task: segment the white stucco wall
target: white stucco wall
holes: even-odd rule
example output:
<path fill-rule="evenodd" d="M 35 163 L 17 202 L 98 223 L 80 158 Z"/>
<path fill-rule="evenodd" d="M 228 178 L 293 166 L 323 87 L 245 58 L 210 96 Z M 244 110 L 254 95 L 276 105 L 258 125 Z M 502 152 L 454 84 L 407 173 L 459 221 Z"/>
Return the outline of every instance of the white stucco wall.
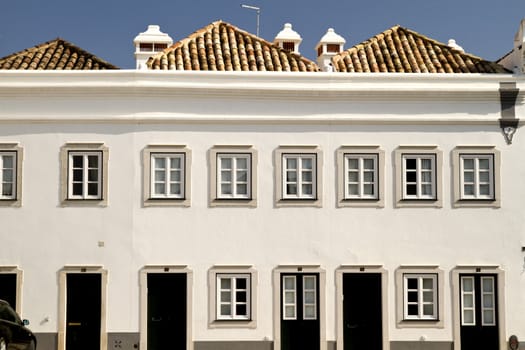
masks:
<path fill-rule="evenodd" d="M 202 82 L 203 75 L 170 75 L 166 83 L 157 74 L 122 72 L 106 80 L 105 75 L 11 75 L 0 72 L 0 143 L 17 141 L 24 150 L 22 207 L 0 209 L 2 251 L 0 265 L 17 265 L 24 273 L 22 316 L 31 320 L 34 332 L 56 332 L 58 315 L 58 271 L 66 265 L 101 265 L 109 271 L 107 332 L 139 332 L 139 270 L 146 265 L 187 265 L 193 272 L 193 340 L 252 340 L 273 339 L 272 295 L 272 270 L 278 265 L 320 265 L 326 272 L 326 339 L 335 341 L 335 270 L 342 265 L 382 265 L 388 272 L 389 340 L 418 340 L 424 335 L 428 341 L 452 341 L 453 335 L 451 271 L 458 265 L 499 265 L 505 272 L 506 334 L 525 338 L 522 327 L 525 310 L 522 247 L 525 243 L 523 209 L 525 166 L 522 160 L 525 144 L 521 129 L 517 131 L 512 145 L 507 145 L 498 125 L 500 107 L 498 89 L 500 81 L 514 81 L 513 77 L 437 78 L 415 75 L 413 79 L 382 77 L 384 84 L 374 84 L 374 77 L 363 75 L 353 82 L 323 74 L 326 83 L 308 74 L 303 80 L 295 75 L 273 76 L 273 81 L 255 74 L 253 80 L 220 74 Z M 252 265 L 258 272 L 257 296 L 258 317 L 256 329 L 208 329 L 207 274 L 211 266 L 212 265 Z M 60 206 L 60 147 L 69 142 L 103 142 L 109 149 L 108 206 L 104 208 L 64 207 Z M 208 150 L 216 145 L 252 145 L 258 152 L 257 208 L 209 208 Z M 445 272 L 443 329 L 396 328 L 395 270 L 401 265 L 438 265 Z M 385 208 L 336 208 L 336 150 L 343 145 L 379 145 L 385 152 Z M 149 144 L 185 144 L 191 151 L 191 207 L 142 207 L 142 150 Z M 458 145 L 492 145 L 501 152 L 501 208 L 452 208 L 452 150 Z M 273 152 L 281 145 L 317 145 L 323 152 L 322 208 L 275 208 Z M 396 208 L 394 204 L 394 150 L 401 145 L 436 145 L 443 153 L 443 181 L 437 185 L 443 200 L 443 208 Z M 523 107 L 517 106 L 517 116 L 523 115 Z"/>

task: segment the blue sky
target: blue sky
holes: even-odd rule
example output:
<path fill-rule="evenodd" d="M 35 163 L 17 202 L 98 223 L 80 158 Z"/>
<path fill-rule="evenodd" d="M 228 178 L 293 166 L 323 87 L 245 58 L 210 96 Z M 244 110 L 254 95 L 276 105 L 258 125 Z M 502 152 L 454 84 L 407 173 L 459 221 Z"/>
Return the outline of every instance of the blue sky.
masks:
<path fill-rule="evenodd" d="M 329 27 L 334 27 L 335 31 L 347 40 L 346 49 L 397 24 L 442 42 L 452 38 L 468 52 L 494 61 L 512 49 L 514 37 L 521 19 L 525 17 L 525 0 L 442 0 L 438 1 L 426 0 L 226 0 L 165 0 L 149 1 L 127 0 L 93 0 L 89 1 L 67 0 L 2 1 L 0 12 L 0 57 L 60 37 L 122 68 L 134 68 L 133 45 L 132 41 L 137 34 L 146 30 L 149 24 L 157 24 L 177 42 L 196 30 L 216 20 L 221 19 L 252 33 L 256 32 L 256 11 L 240 8 L 242 3 L 261 7 L 260 36 L 271 42 L 286 22 L 292 23 L 293 27 L 303 38 L 300 50 L 303 55 L 311 59 L 315 59 L 314 47 Z"/>

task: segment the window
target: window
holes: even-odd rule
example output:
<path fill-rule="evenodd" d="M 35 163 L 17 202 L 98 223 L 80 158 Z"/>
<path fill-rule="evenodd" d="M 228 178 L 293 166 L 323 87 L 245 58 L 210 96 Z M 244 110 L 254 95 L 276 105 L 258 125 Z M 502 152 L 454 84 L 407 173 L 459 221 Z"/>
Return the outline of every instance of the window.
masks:
<path fill-rule="evenodd" d="M 377 146 L 343 146 L 337 150 L 338 182 L 338 207 L 354 206 L 384 207 L 383 182 L 381 178 L 384 167 L 384 152 Z"/>
<path fill-rule="evenodd" d="M 68 199 L 101 199 L 102 177 L 102 156 L 101 152 L 95 152 L 73 151 L 69 152 L 68 167 Z"/>
<path fill-rule="evenodd" d="M 143 150 L 144 180 L 143 186 L 144 190 L 144 206 L 190 206 L 190 175 L 191 151 L 184 145 L 149 145 Z"/>
<path fill-rule="evenodd" d="M 401 266 L 396 271 L 396 291 L 397 325 L 399 328 L 418 327 L 431 327 L 444 328 L 444 322 L 441 317 L 444 311 L 443 307 L 444 293 L 444 272 L 436 266 Z"/>
<path fill-rule="evenodd" d="M 12 206 L 17 207 L 21 205 L 22 176 L 22 159 L 23 157 L 22 148 L 15 143 L 0 143 L 0 206 Z"/>
<path fill-rule="evenodd" d="M 437 275 L 433 274 L 422 275 L 412 274 L 404 274 L 404 318 L 407 320 L 435 320 L 437 317 L 437 309 L 436 305 L 437 299 Z"/>
<path fill-rule="evenodd" d="M 251 145 L 237 145 L 233 146 L 225 145 L 218 145 L 210 149 L 209 157 L 210 161 L 209 167 L 210 189 L 210 206 L 242 206 L 255 207 L 257 204 L 257 178 L 256 174 L 257 162 L 257 152 Z"/>
<path fill-rule="evenodd" d="M 185 158 L 183 153 L 151 153 L 150 162 L 151 160 L 151 198 L 159 199 L 166 198 L 171 198 L 180 199 L 184 198 L 184 158 Z"/>
<path fill-rule="evenodd" d="M 217 308 L 216 313 L 217 320 L 246 320 L 250 319 L 250 274 L 244 274 L 235 275 L 227 274 L 217 274 Z"/>
<path fill-rule="evenodd" d="M 218 168 L 217 175 L 217 198 L 224 199 L 232 198 L 230 199 L 246 199 L 250 198 L 250 186 L 251 154 L 239 154 L 217 153 L 217 164 Z"/>
<path fill-rule="evenodd" d="M 256 328 L 257 312 L 256 302 L 257 300 L 256 285 L 257 281 L 257 273 L 250 265 L 236 266 L 220 266 L 216 265 L 211 268 L 208 273 L 209 295 L 209 328 Z"/>
<path fill-rule="evenodd" d="M 61 148 L 62 177 L 61 188 L 63 205 L 70 205 L 91 203 L 95 205 L 107 206 L 107 181 L 108 149 L 101 143 L 68 143 Z"/>
<path fill-rule="evenodd" d="M 321 183 L 322 155 L 320 150 L 314 146 L 282 146 L 276 150 L 275 158 L 276 184 L 276 191 L 277 205 L 281 206 L 292 205 L 321 206 Z"/>
<path fill-rule="evenodd" d="M 411 206 L 419 206 L 442 207 L 441 189 L 440 187 L 442 176 L 442 153 L 434 146 L 400 146 L 395 152 L 395 159 L 397 172 L 396 191 L 396 204 L 398 207 Z"/>
<path fill-rule="evenodd" d="M 500 163 L 499 152 L 493 146 L 458 146 L 453 150 L 454 205 L 455 207 L 468 206 L 478 206 L 499 207 L 500 203 L 499 186 L 500 181 L 499 176 L 499 171 Z"/>

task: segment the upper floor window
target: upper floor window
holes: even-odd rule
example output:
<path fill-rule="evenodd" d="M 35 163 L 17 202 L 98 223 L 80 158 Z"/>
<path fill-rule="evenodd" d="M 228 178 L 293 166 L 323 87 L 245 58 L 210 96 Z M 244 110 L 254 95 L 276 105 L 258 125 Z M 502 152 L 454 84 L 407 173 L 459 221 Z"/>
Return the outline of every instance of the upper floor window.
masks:
<path fill-rule="evenodd" d="M 107 205 L 107 173 L 109 153 L 107 147 L 101 143 L 67 143 L 61 149 L 61 171 L 62 179 L 61 183 L 62 205 L 70 205 L 92 203 L 103 206 Z"/>
<path fill-rule="evenodd" d="M 322 151 L 316 146 L 280 146 L 275 152 L 275 197 L 277 206 L 315 206 L 320 207 L 322 204 Z"/>
<path fill-rule="evenodd" d="M 17 177 L 17 151 L 0 151 L 0 200 L 11 200 L 16 199 Z"/>
<path fill-rule="evenodd" d="M 144 176 L 143 183 L 143 190 L 144 206 L 190 206 L 191 152 L 185 145 L 148 145 L 143 151 Z"/>
<path fill-rule="evenodd" d="M 251 153 L 241 154 L 219 153 L 217 155 L 217 165 L 219 169 L 217 171 L 217 198 L 222 199 L 246 199 L 250 198 L 251 192 Z"/>
<path fill-rule="evenodd" d="M 435 146 L 400 146 L 395 152 L 396 178 L 396 207 L 417 206 L 440 207 L 442 206 L 441 190 L 442 172 L 442 152 Z"/>
<path fill-rule="evenodd" d="M 210 206 L 242 206 L 255 207 L 257 204 L 257 151 L 250 145 L 217 145 L 210 149 L 209 158 L 210 162 L 209 167 L 210 193 Z"/>
<path fill-rule="evenodd" d="M 454 207 L 500 207 L 500 152 L 493 146 L 458 146 L 452 151 L 453 167 Z"/>
<path fill-rule="evenodd" d="M 70 151 L 69 155 L 68 170 L 69 168 L 68 185 L 68 199 L 100 199 L 102 195 L 102 153 L 98 151 L 94 152 L 88 151 Z"/>
<path fill-rule="evenodd" d="M 404 274 L 404 318 L 407 320 L 433 320 L 437 319 L 437 274 Z"/>
<path fill-rule="evenodd" d="M 344 158 L 345 194 L 345 199 L 378 199 L 378 156 L 375 154 L 345 154 Z"/>
<path fill-rule="evenodd" d="M 158 199 L 168 198 L 179 199 L 185 198 L 184 197 L 185 158 L 184 153 L 151 153 L 150 162 L 151 160 L 151 198 Z"/>

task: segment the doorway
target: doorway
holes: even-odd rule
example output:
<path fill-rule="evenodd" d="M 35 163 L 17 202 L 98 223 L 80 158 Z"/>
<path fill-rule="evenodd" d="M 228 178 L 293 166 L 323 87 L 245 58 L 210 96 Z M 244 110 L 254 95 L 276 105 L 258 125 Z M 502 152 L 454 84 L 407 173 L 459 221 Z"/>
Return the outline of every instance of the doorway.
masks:
<path fill-rule="evenodd" d="M 185 273 L 147 273 L 147 349 L 150 350 L 172 349 L 177 350 L 187 350 L 187 274 Z"/>
<path fill-rule="evenodd" d="M 343 273 L 343 336 L 344 350 L 358 350 L 362 349 L 375 350 L 382 350 L 383 346 L 382 342 L 383 338 L 383 323 L 382 316 L 383 312 L 382 299 L 382 286 L 381 273 Z"/>
<path fill-rule="evenodd" d="M 17 273 L 0 273 L 0 299 L 5 301 L 10 304 L 12 308 L 17 309 Z"/>
<path fill-rule="evenodd" d="M 66 350 L 93 350 L 100 349 L 101 339 L 102 279 L 101 273 L 68 273 L 66 276 L 66 338 Z"/>

